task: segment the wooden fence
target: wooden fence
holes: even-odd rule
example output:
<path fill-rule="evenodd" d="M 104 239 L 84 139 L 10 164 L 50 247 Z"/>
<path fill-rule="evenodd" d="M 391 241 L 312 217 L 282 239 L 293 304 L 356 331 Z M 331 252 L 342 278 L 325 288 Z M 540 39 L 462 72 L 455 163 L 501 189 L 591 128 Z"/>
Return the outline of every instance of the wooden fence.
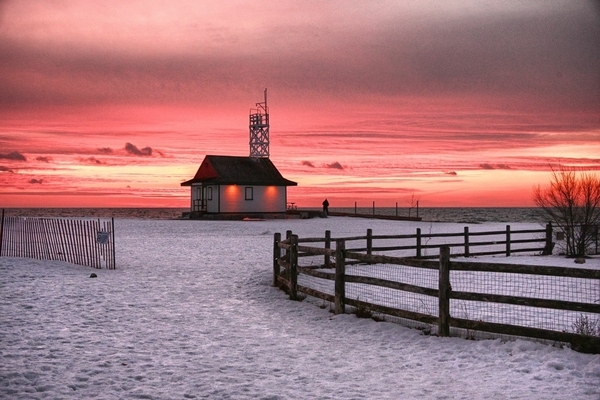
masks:
<path fill-rule="evenodd" d="M 494 263 L 459 262 L 450 260 L 450 246 L 440 245 L 439 260 L 431 260 L 369 253 L 367 249 L 376 250 L 375 246 L 358 249 L 347 249 L 346 243 L 357 238 L 332 239 L 328 233 L 322 238 L 299 238 L 288 230 L 285 241 L 278 232 L 274 236 L 273 259 L 273 285 L 285 290 L 292 299 L 298 299 L 301 293 L 329 302 L 334 305 L 334 313 L 344 313 L 348 308 L 397 317 L 404 321 L 412 321 L 437 331 L 439 336 L 449 336 L 452 330 L 459 334 L 471 335 L 475 332 L 519 336 L 571 343 L 573 347 L 585 351 L 600 352 L 600 337 L 590 334 L 584 335 L 575 328 L 580 321 L 600 321 L 600 270 Z"/>
<path fill-rule="evenodd" d="M 115 269 L 114 219 L 108 220 L 49 218 L 29 218 L 9 216 L 5 217 L 3 209 L 0 224 L 0 256 L 32 258 L 46 260 L 57 260 L 97 268 Z"/>
<path fill-rule="evenodd" d="M 442 244 L 458 250 L 452 253 L 452 256 L 462 256 L 466 257 L 488 255 L 505 254 L 508 258 L 511 254 L 529 252 L 538 252 L 545 255 L 551 254 L 554 246 L 552 239 L 552 224 L 547 224 L 545 229 L 511 230 L 511 225 L 506 225 L 505 230 L 481 232 L 470 232 L 469 227 L 465 226 L 462 233 L 423 233 L 421 228 L 417 228 L 415 234 L 397 235 L 374 235 L 371 229 L 367 230 L 366 236 L 347 237 L 345 241 L 365 241 L 367 247 L 361 248 L 353 248 L 354 251 L 366 251 L 366 253 L 414 250 L 414 256 L 418 258 L 435 258 L 439 256 L 424 254 L 429 249 L 438 249 Z M 391 240 L 401 242 L 401 245 L 383 246 L 373 246 L 374 239 L 382 242 Z M 482 247 L 493 248 L 492 250 L 478 251 L 473 249 Z M 475 240 L 483 237 L 487 240 Z M 326 230 L 326 237 L 330 234 Z"/>

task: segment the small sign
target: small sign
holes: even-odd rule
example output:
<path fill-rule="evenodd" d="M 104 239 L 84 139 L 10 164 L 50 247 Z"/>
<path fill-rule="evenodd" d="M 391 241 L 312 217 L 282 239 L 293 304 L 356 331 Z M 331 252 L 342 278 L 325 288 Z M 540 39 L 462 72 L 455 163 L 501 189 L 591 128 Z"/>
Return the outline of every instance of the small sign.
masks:
<path fill-rule="evenodd" d="M 98 231 L 97 234 L 97 243 L 100 244 L 108 244 L 109 240 L 109 232 L 102 231 Z"/>

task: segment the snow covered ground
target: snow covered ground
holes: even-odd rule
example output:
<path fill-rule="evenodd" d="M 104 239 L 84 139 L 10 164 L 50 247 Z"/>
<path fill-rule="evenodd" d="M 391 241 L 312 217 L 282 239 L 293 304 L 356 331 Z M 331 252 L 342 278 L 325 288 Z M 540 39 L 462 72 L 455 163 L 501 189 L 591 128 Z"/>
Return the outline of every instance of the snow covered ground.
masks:
<path fill-rule="evenodd" d="M 589 355 L 526 340 L 509 341 L 493 340 L 469 341 L 464 339 L 423 336 L 419 331 L 391 323 L 360 319 L 352 315 L 335 315 L 308 302 L 291 302 L 283 292 L 271 287 L 272 234 L 290 229 L 302 236 L 322 236 L 327 228 L 336 237 L 365 234 L 368 227 L 376 234 L 413 233 L 418 225 L 436 232 L 461 232 L 463 225 L 334 218 L 240 222 L 116 219 L 117 271 L 99 270 L 64 263 L 0 257 L 0 398 L 35 398 L 169 399 L 174 398 L 255 399 L 414 399 L 600 399 L 600 355 Z M 574 266 L 573 261 L 558 257 L 515 256 L 511 258 L 497 257 L 494 261 Z M 472 226 L 472 230 L 504 229 L 505 223 Z M 600 259 L 594 258 L 584 266 L 600 269 Z M 514 229 L 539 226 L 534 224 L 512 224 Z M 93 271 L 99 276 L 95 279 L 88 278 Z"/>

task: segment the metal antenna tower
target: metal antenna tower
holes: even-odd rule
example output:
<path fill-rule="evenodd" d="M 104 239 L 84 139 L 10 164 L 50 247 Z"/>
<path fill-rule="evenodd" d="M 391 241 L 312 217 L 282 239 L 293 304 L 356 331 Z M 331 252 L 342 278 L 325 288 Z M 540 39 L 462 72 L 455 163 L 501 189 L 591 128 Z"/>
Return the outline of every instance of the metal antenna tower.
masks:
<path fill-rule="evenodd" d="M 260 103 L 256 103 L 256 108 L 250 110 L 249 122 L 250 142 L 250 157 L 256 157 L 269 158 L 269 117 L 267 103 L 267 88 L 264 91 L 264 102 Z"/>

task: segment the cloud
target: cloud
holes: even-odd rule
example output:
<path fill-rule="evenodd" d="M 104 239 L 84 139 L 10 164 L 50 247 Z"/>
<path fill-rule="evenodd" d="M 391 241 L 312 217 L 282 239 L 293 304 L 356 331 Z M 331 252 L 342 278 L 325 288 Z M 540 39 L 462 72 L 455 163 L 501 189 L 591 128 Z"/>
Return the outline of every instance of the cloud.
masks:
<path fill-rule="evenodd" d="M 511 167 L 505 164 L 499 164 L 493 165 L 486 163 L 484 163 L 479 165 L 479 168 L 487 170 L 502 169 L 506 170 L 511 169 Z"/>
<path fill-rule="evenodd" d="M 457 172 L 453 171 L 449 171 L 445 172 L 446 175 L 450 175 L 455 176 L 457 175 Z"/>
<path fill-rule="evenodd" d="M 310 168 L 315 168 L 315 166 L 312 162 L 308 161 L 302 161 L 302 165 L 305 166 L 312 167 Z"/>
<path fill-rule="evenodd" d="M 134 145 L 128 142 L 125 146 L 125 149 L 128 154 L 139 156 L 151 156 L 153 151 L 152 148 L 148 147 L 143 147 L 145 148 L 140 149 Z"/>
<path fill-rule="evenodd" d="M 113 150 L 111 148 L 107 147 L 102 147 L 97 149 L 99 153 L 104 154 L 112 154 L 113 152 Z"/>
<path fill-rule="evenodd" d="M 52 161 L 52 159 L 51 157 L 43 156 L 39 156 L 35 158 L 37 159 L 35 160 L 42 162 L 48 163 Z"/>
<path fill-rule="evenodd" d="M 4 60 L 0 70 L 0 104 L 60 103 L 64 104 L 137 103 L 212 102 L 233 98 L 249 90 L 250 82 L 263 82 L 285 94 L 286 100 L 318 98 L 361 101 L 375 97 L 418 98 L 446 96 L 456 103 L 457 96 L 520 99 L 526 105 L 534 97 L 539 106 L 563 102 L 576 111 L 578 105 L 597 110 L 598 92 L 599 26 L 594 2 L 524 2 L 514 0 L 503 2 L 418 2 L 353 2 L 352 6 L 340 7 L 331 2 L 305 7 L 290 6 L 289 1 L 266 9 L 255 5 L 246 7 L 241 21 L 228 14 L 228 5 L 204 7 L 192 2 L 176 7 L 157 6 L 148 16 L 146 3 L 118 2 L 111 7 L 94 6 L 58 8 L 47 2 L 13 2 L 7 7 L 0 44 L 0 57 Z M 146 15 L 148 24 L 141 24 L 128 15 Z"/>
<path fill-rule="evenodd" d="M 337 162 L 330 163 L 332 164 L 327 164 L 326 167 L 329 168 L 334 169 L 338 169 L 343 170 L 344 168 L 340 163 L 336 161 Z"/>
<path fill-rule="evenodd" d="M 25 156 L 19 152 L 15 151 L 12 152 L 4 154 L 0 153 L 0 159 L 5 159 L 17 161 L 25 161 L 27 160 Z"/>
<path fill-rule="evenodd" d="M 99 165 L 105 165 L 106 163 L 106 162 L 99 160 L 94 157 L 90 157 L 86 158 L 79 158 L 79 161 L 86 164 Z"/>
<path fill-rule="evenodd" d="M 14 173 L 16 172 L 12 169 L 4 166 L 0 166 L 0 172 L 3 172 Z"/>
<path fill-rule="evenodd" d="M 29 182 L 31 184 L 41 184 L 43 183 L 43 179 L 30 179 Z"/>

